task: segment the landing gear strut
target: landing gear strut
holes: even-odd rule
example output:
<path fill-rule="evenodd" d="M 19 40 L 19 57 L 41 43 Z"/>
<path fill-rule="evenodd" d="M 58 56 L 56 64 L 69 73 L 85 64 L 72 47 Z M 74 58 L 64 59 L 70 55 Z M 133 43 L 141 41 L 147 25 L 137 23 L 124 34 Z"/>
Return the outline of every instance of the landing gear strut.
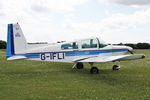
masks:
<path fill-rule="evenodd" d="M 92 65 L 95 63 L 89 63 L 91 66 L 90 73 L 93 74 L 98 74 L 99 73 L 99 69 L 96 67 Z"/>

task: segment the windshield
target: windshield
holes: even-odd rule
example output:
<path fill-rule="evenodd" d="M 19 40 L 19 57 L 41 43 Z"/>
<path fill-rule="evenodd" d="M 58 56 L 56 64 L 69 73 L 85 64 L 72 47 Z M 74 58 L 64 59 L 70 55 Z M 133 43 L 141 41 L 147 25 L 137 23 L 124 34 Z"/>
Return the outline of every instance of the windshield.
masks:
<path fill-rule="evenodd" d="M 107 46 L 108 44 L 102 40 L 100 38 L 99 41 L 99 47 L 102 48 Z"/>
<path fill-rule="evenodd" d="M 88 40 L 83 40 L 81 41 L 82 47 L 83 49 L 90 48 L 97 48 L 97 39 L 86 39 Z"/>

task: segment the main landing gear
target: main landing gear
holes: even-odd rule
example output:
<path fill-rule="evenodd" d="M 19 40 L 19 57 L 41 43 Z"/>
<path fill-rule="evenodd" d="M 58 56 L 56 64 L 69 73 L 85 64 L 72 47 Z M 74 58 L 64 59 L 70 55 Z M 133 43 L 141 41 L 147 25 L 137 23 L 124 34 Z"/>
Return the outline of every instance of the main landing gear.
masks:
<path fill-rule="evenodd" d="M 90 73 L 93 74 L 98 74 L 99 73 L 99 69 L 95 66 L 92 65 L 95 63 L 89 63 L 91 66 Z"/>
<path fill-rule="evenodd" d="M 94 63 L 93 62 L 89 62 L 90 66 L 91 66 L 90 73 L 93 74 L 98 74 L 99 73 L 99 69 L 95 66 L 93 66 Z M 71 68 L 83 69 L 84 67 L 83 63 L 77 63 Z M 120 68 L 120 63 L 119 61 L 119 65 L 113 65 L 112 70 L 119 70 Z"/>
<path fill-rule="evenodd" d="M 99 69 L 96 67 L 92 65 L 95 63 L 89 63 L 91 66 L 90 73 L 93 74 L 98 74 L 99 73 Z M 71 68 L 83 69 L 84 66 L 83 63 L 77 63 Z"/>
<path fill-rule="evenodd" d="M 84 66 L 83 63 L 77 63 L 71 68 L 83 69 Z"/>
<path fill-rule="evenodd" d="M 77 63 L 76 68 L 79 69 L 83 69 L 83 63 Z"/>

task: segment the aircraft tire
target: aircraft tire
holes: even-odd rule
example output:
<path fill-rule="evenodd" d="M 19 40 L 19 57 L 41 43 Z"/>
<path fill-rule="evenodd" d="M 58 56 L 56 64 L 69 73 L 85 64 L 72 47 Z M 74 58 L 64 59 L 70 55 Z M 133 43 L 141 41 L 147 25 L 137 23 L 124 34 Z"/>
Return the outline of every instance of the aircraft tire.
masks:
<path fill-rule="evenodd" d="M 121 68 L 117 65 L 113 65 L 112 69 L 115 70 L 119 70 Z"/>
<path fill-rule="evenodd" d="M 83 63 L 77 63 L 76 68 L 79 69 L 83 69 Z"/>
<path fill-rule="evenodd" d="M 90 71 L 91 74 L 98 74 L 99 73 L 99 69 L 96 67 L 92 67 Z"/>

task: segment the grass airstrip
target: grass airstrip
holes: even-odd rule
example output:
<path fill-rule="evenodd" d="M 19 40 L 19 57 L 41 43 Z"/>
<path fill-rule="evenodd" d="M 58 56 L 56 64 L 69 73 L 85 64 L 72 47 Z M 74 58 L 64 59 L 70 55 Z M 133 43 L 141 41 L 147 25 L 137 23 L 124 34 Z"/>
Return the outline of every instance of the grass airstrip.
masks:
<path fill-rule="evenodd" d="M 113 63 L 99 63 L 95 64 L 100 70 L 100 74 L 94 75 L 89 73 L 90 67 L 88 63 L 84 63 L 84 69 L 72 69 L 73 63 L 58 63 L 52 62 L 30 61 L 26 60 L 6 61 L 5 54 L 5 50 L 0 50 L 0 100 L 150 100 L 150 50 L 136 50 L 136 53 L 141 53 L 146 54 L 147 58 L 140 60 L 127 61 L 121 62 L 121 69 L 118 71 L 113 71 L 112 68 Z"/>

